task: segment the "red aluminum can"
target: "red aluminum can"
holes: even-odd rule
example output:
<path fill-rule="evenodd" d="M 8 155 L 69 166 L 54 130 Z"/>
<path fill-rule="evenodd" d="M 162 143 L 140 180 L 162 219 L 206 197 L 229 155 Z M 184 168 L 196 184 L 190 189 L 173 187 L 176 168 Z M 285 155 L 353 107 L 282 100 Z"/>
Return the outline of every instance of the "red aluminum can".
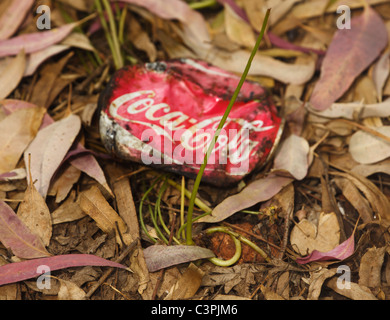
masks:
<path fill-rule="evenodd" d="M 129 66 L 117 71 L 99 98 L 100 118 L 99 122 L 101 138 L 107 150 L 119 158 L 136 162 L 184 175 L 192 178 L 196 177 L 212 138 L 236 88 L 240 78 L 233 74 L 199 60 L 189 59 L 176 59 L 171 61 L 148 63 L 143 65 Z M 255 169 L 263 165 L 270 156 L 280 136 L 282 129 L 282 120 L 278 113 L 271 97 L 262 86 L 252 81 L 245 81 L 237 99 L 221 132 L 213 150 L 209 157 L 202 181 L 219 186 L 225 186 L 237 182 Z"/>

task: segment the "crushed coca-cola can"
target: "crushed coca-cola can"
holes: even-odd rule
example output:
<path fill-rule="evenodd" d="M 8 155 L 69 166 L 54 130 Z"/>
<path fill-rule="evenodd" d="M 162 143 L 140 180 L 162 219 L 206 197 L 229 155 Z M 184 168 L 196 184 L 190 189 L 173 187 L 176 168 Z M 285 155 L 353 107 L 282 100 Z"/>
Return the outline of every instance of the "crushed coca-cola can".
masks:
<path fill-rule="evenodd" d="M 176 59 L 171 61 L 148 63 L 142 65 L 125 67 L 116 72 L 99 98 L 100 119 L 99 123 L 101 138 L 107 150 L 121 159 L 134 161 L 194 178 L 197 174 L 220 121 L 239 82 L 239 77 L 202 61 L 190 59 Z M 252 81 L 245 81 L 227 120 L 209 157 L 202 181 L 219 186 L 225 186 L 238 181 L 258 167 L 264 165 L 272 152 L 281 133 L 282 122 L 271 97 L 262 86 Z"/>

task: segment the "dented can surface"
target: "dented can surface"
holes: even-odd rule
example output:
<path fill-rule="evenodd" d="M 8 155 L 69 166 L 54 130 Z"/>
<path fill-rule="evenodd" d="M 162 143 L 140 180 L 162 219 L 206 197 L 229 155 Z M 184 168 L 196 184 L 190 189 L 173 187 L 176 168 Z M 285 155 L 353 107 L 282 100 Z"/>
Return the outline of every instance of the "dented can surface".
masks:
<path fill-rule="evenodd" d="M 210 143 L 240 79 L 235 75 L 198 60 L 188 59 L 176 59 L 171 61 L 149 63 L 139 66 L 129 66 L 117 71 L 99 98 L 100 117 L 99 122 L 101 138 L 107 150 L 119 158 L 137 162 L 167 171 L 178 173 L 192 178 L 196 177 Z M 202 180 L 217 186 L 225 186 L 237 182 L 256 168 L 263 165 L 269 157 L 281 133 L 282 123 L 271 97 L 258 83 L 246 80 L 221 132 L 208 161 Z"/>

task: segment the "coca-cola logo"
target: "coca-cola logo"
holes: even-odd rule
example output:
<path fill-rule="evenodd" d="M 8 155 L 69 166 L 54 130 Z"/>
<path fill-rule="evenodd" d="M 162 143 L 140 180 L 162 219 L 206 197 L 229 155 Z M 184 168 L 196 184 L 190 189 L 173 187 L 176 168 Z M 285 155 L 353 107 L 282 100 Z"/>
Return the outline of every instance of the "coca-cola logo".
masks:
<path fill-rule="evenodd" d="M 108 109 L 109 115 L 117 121 L 123 121 L 131 126 L 131 134 L 144 143 L 144 148 L 141 159 L 146 164 L 168 164 L 172 163 L 192 165 L 201 165 L 205 155 L 220 122 L 222 115 L 216 116 L 201 120 L 177 110 L 172 110 L 171 106 L 165 103 L 156 103 L 156 93 L 152 90 L 142 90 L 121 95 L 113 100 Z M 271 130 L 275 125 L 265 126 L 262 120 L 256 119 L 250 122 L 244 119 L 234 119 L 228 118 L 223 128 L 219 133 L 219 137 L 215 146 L 208 158 L 208 164 L 231 164 L 235 166 L 232 170 L 241 173 L 249 170 L 249 159 L 259 142 L 250 138 L 250 134 Z"/>

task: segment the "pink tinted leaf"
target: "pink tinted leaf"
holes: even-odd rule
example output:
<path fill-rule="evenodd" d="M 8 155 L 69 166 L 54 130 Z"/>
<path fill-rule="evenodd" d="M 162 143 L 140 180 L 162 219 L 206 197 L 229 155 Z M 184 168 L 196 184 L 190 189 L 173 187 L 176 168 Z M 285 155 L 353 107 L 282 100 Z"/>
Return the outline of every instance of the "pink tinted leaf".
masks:
<path fill-rule="evenodd" d="M 320 77 L 313 90 L 310 101 L 314 109 L 320 110 L 324 110 L 328 108 L 346 92 L 357 76 L 361 74 L 379 55 L 382 50 L 386 47 L 388 40 L 386 27 L 378 13 L 370 7 L 366 7 L 362 15 L 351 19 L 351 29 L 340 29 L 336 31 L 325 56 L 322 64 Z"/>
<path fill-rule="evenodd" d="M 33 181 L 37 180 L 35 185 L 39 193 L 45 198 L 52 178 L 55 172 L 56 172 L 73 143 L 81 128 L 81 121 L 79 117 L 75 115 L 70 115 L 68 117 L 53 123 L 40 130 L 35 138 L 26 150 L 24 154 L 24 161 L 27 168 L 29 164 L 29 154 L 31 154 L 31 173 Z"/>
<path fill-rule="evenodd" d="M 0 174 L 0 182 L 5 181 L 21 180 L 26 178 L 26 170 L 23 168 L 18 168 L 11 171 Z"/>
<path fill-rule="evenodd" d="M 53 45 L 43 49 L 30 54 L 27 59 L 26 67 L 24 72 L 24 76 L 29 76 L 33 75 L 36 70 L 42 62 L 43 62 L 49 58 L 66 50 L 70 48 L 71 47 L 67 45 L 63 45 L 59 44 L 61 45 Z"/>
<path fill-rule="evenodd" d="M 182 263 L 203 259 L 211 258 L 215 256 L 213 252 L 209 249 L 197 246 L 177 245 L 172 246 L 158 245 L 154 245 L 149 247 L 144 250 L 144 255 L 147 266 L 149 272 L 154 272 L 158 270 Z"/>
<path fill-rule="evenodd" d="M 268 200 L 278 193 L 282 188 L 294 180 L 292 178 L 270 175 L 266 177 L 252 182 L 239 193 L 231 196 L 225 199 L 213 209 L 212 214 L 202 218 L 197 221 L 214 223 L 224 220 L 239 211 L 257 204 L 258 203 Z"/>
<path fill-rule="evenodd" d="M 107 183 L 105 175 L 98 162 L 92 154 L 84 153 L 76 157 L 69 160 L 70 164 L 81 171 L 85 173 L 98 182 L 112 195 L 113 194 Z M 80 144 L 77 146 L 80 148 L 85 148 Z M 83 149 L 87 151 L 89 150 Z"/>
<path fill-rule="evenodd" d="M 30 259 L 43 257 L 51 255 L 46 250 L 42 242 L 38 236 L 34 235 L 9 206 L 4 202 L 0 200 L 0 241 L 3 245 L 11 250 L 19 258 Z M 0 271 L 0 276 L 2 275 Z"/>
<path fill-rule="evenodd" d="M 0 266 L 0 285 L 12 283 L 36 277 L 42 274 L 37 272 L 38 267 L 43 265 L 48 266 L 51 271 L 72 267 L 87 266 L 103 266 L 127 269 L 127 267 L 121 264 L 92 255 L 86 254 L 68 254 L 66 255 L 62 255 L 30 260 L 6 264 L 7 265 Z"/>
<path fill-rule="evenodd" d="M 33 33 L 20 35 L 13 38 L 0 41 L 0 57 L 3 57 L 11 55 L 15 55 L 19 53 L 23 48 L 26 54 L 35 52 L 46 48 L 54 44 L 59 42 L 65 38 L 73 29 L 78 23 L 70 23 L 55 29 Z"/>
<path fill-rule="evenodd" d="M 22 1 L 12 1 L 3 14 L 0 18 L 0 40 L 7 39 L 15 33 L 23 21 L 27 13 L 30 9 L 34 1 L 35 0 L 26 0 Z"/>
<path fill-rule="evenodd" d="M 319 261 L 343 260 L 349 257 L 354 251 L 354 234 L 335 248 L 327 252 L 321 252 L 314 249 L 308 256 L 301 258 L 296 258 L 296 262 L 300 264 L 305 264 L 310 262 Z"/>

